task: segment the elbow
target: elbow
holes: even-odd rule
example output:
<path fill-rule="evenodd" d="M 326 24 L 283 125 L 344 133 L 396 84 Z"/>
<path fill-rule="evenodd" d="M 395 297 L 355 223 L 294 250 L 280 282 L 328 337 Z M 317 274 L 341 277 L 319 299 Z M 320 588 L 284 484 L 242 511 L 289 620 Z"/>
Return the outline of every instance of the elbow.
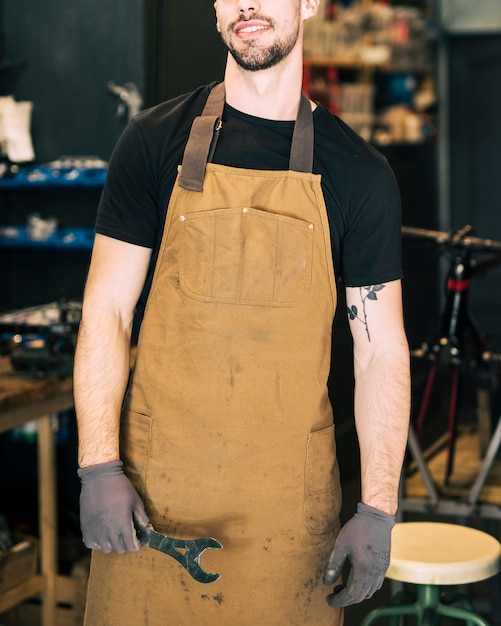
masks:
<path fill-rule="evenodd" d="M 362 346 L 354 345 L 354 362 L 355 374 L 374 370 L 380 368 L 394 370 L 408 371 L 410 376 L 410 351 L 408 342 L 405 333 L 401 332 L 393 336 L 384 338 L 377 342 Z"/>

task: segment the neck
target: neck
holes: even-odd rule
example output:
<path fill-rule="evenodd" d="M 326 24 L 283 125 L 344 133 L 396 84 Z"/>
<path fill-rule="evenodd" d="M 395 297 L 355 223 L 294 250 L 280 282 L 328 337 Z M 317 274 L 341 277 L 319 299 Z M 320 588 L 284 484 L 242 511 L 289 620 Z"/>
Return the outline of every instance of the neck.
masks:
<path fill-rule="evenodd" d="M 299 106 L 302 83 L 302 52 L 300 48 L 295 48 L 287 58 L 282 60 L 278 65 L 266 70 L 253 72 L 245 70 L 238 65 L 229 53 L 225 73 L 226 101 L 234 108 L 244 113 L 268 119 L 279 120 L 292 120 L 296 119 Z"/>

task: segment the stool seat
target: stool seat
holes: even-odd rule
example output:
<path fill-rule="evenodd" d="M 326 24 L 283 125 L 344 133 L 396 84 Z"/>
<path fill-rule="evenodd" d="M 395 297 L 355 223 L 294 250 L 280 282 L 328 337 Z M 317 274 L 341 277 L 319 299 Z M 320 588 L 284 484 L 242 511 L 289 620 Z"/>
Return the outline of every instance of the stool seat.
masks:
<path fill-rule="evenodd" d="M 411 593 L 405 588 L 393 597 L 391 605 L 374 609 L 363 620 L 361 626 L 370 626 L 384 618 L 390 618 L 390 626 L 397 626 L 402 616 L 414 616 L 420 626 L 434 626 L 439 624 L 442 617 L 466 622 L 467 626 L 490 626 L 486 620 L 475 612 L 473 604 L 465 593 L 441 594 L 441 585 L 464 585 L 492 577 L 501 569 L 501 545 L 494 537 L 482 531 L 460 525 L 435 522 L 404 522 L 395 525 L 392 535 L 391 558 L 386 577 L 402 582 L 416 584 L 416 593 Z"/>
<path fill-rule="evenodd" d="M 392 533 L 391 561 L 386 577 L 398 581 L 417 584 L 439 585 L 453 585 L 466 584 L 490 578 L 500 570 L 501 562 L 501 545 L 495 538 L 485 532 L 461 525 L 435 522 L 405 522 L 396 524 Z"/>

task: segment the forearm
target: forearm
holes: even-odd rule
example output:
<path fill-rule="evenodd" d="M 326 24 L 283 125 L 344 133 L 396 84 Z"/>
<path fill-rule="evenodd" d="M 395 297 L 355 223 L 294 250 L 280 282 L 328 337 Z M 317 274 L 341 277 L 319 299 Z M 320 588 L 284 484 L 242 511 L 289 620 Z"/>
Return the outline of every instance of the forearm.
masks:
<path fill-rule="evenodd" d="M 395 514 L 398 507 L 398 491 L 403 460 L 407 441 L 410 411 L 410 386 L 409 351 L 403 331 L 401 336 L 391 342 L 387 350 L 376 352 L 368 359 L 360 361 L 355 358 L 355 417 L 360 449 L 362 492 L 362 501 L 367 504 L 391 515 Z"/>
<path fill-rule="evenodd" d="M 130 366 L 130 338 L 135 307 L 144 284 L 152 250 L 96 234 L 84 296 L 82 316 L 75 357 L 74 380 L 74 393 L 79 435 L 79 466 L 84 467 L 119 459 L 119 428 L 121 407 L 128 379 Z"/>
<path fill-rule="evenodd" d="M 120 412 L 129 374 L 130 360 L 130 323 L 123 323 L 115 313 L 95 310 L 86 316 L 84 310 L 75 357 L 74 380 L 74 395 L 79 437 L 79 466 L 84 467 L 119 459 L 119 430 Z"/>

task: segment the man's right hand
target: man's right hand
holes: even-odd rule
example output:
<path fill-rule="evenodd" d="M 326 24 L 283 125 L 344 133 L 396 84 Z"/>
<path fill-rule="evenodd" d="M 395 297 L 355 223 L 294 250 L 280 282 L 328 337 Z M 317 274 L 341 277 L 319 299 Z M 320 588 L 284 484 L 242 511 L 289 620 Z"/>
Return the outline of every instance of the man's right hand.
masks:
<path fill-rule="evenodd" d="M 135 530 L 135 526 L 149 527 L 150 523 L 145 511 L 143 503 L 135 489 L 123 472 L 123 463 L 118 460 L 78 469 L 78 474 L 81 481 L 80 508 L 80 520 L 83 539 L 85 547 L 107 553 L 113 551 L 120 553 L 128 551 L 138 551 L 141 546 Z"/>

